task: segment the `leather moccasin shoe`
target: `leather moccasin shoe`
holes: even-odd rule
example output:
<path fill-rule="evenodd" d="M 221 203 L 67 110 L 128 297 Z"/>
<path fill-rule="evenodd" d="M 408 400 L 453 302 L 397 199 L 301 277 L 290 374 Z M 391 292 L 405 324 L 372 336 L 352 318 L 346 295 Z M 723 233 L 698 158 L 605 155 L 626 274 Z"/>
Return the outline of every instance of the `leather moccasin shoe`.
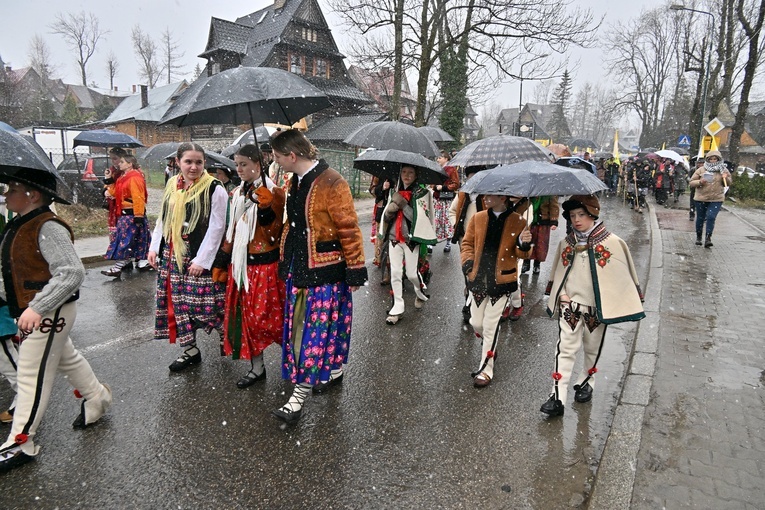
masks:
<path fill-rule="evenodd" d="M 280 408 L 275 410 L 270 413 L 275 417 L 279 419 L 288 424 L 292 424 L 298 422 L 302 415 L 302 408 L 297 411 L 291 411 L 285 407 Z"/>
<path fill-rule="evenodd" d="M 12 423 L 13 421 L 13 414 L 11 410 L 7 410 L 0 413 L 0 423 L 6 423 L 4 424 Z"/>
<path fill-rule="evenodd" d="M 474 377 L 473 382 L 474 387 L 478 388 L 482 388 L 487 386 L 491 383 L 491 379 L 486 373 L 482 372 Z"/>
<path fill-rule="evenodd" d="M 340 375 L 328 381 L 324 382 L 320 382 L 314 386 L 313 385 L 312 392 L 314 394 L 321 394 L 327 391 L 333 387 L 341 383 L 345 374 L 341 373 Z"/>
<path fill-rule="evenodd" d="M 202 358 L 201 356 L 201 352 L 197 352 L 197 353 L 193 355 L 189 355 L 185 352 L 168 367 L 171 372 L 179 372 L 185 370 L 187 367 L 201 363 Z"/>
<path fill-rule="evenodd" d="M 592 399 L 592 395 L 593 389 L 589 383 L 585 383 L 583 386 L 577 385 L 574 386 L 575 392 L 575 401 L 580 403 L 584 403 L 588 402 Z"/>
<path fill-rule="evenodd" d="M 252 370 L 243 376 L 236 384 L 237 388 L 242 389 L 248 388 L 257 382 L 266 378 L 266 373 L 264 368 L 263 373 L 259 375 L 255 374 Z"/>
<path fill-rule="evenodd" d="M 0 453 L 0 473 L 9 471 L 16 467 L 23 465 L 35 459 L 35 457 L 24 453 L 19 446 L 14 445 Z"/>
<path fill-rule="evenodd" d="M 549 399 L 541 406 L 540 411 L 552 417 L 559 416 L 563 416 L 565 409 L 564 405 L 560 400 L 556 400 L 554 395 L 551 395 Z"/>

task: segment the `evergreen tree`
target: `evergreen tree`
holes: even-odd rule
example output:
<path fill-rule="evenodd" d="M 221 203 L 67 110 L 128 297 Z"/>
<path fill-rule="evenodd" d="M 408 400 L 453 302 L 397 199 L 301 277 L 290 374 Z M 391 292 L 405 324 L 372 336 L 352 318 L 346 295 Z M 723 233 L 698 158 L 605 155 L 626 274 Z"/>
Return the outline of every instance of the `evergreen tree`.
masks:
<path fill-rule="evenodd" d="M 465 114 L 468 102 L 467 96 L 468 82 L 467 74 L 468 68 L 466 56 L 461 51 L 455 52 L 452 48 L 448 48 L 440 58 L 441 67 L 440 71 L 441 87 L 441 94 L 443 98 L 443 104 L 439 121 L 439 126 L 447 132 L 459 143 L 461 138 Z"/>
<path fill-rule="evenodd" d="M 547 126 L 547 132 L 552 137 L 555 142 L 564 142 L 570 138 L 571 134 L 568 121 L 568 109 L 572 91 L 572 81 L 567 69 L 565 70 L 561 81 L 554 91 L 551 103 L 552 110 L 550 120 Z"/>
<path fill-rule="evenodd" d="M 65 99 L 61 118 L 64 122 L 71 124 L 80 124 L 83 120 L 83 116 L 78 108 L 75 100 L 72 95 L 68 95 Z"/>
<path fill-rule="evenodd" d="M 99 104 L 97 104 L 95 108 L 95 112 L 96 120 L 102 120 L 107 118 L 115 108 L 107 99 L 108 98 L 104 97 Z"/>

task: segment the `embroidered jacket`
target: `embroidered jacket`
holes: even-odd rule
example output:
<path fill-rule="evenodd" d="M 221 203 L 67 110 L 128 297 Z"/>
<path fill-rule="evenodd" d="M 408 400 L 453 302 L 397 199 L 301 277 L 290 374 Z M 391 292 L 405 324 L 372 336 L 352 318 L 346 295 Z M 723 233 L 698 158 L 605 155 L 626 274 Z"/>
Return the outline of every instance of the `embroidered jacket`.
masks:
<path fill-rule="evenodd" d="M 586 245 L 577 246 L 576 236 L 573 232 L 560 242 L 551 269 L 552 278 L 548 283 L 545 294 L 550 296 L 547 306 L 548 315 L 553 317 L 558 313 L 560 295 L 572 270 L 577 266 L 577 257 L 582 257 L 586 262 L 591 282 L 598 319 L 601 323 L 610 324 L 640 320 L 645 317 L 642 302 L 644 297 L 640 287 L 635 267 L 628 247 L 622 239 L 607 230 L 602 223 L 595 227 L 589 236 Z M 583 293 L 589 293 L 590 289 L 583 289 Z"/>
<path fill-rule="evenodd" d="M 287 215 L 281 241 L 279 274 L 286 280 L 291 270 L 294 287 L 306 287 L 343 282 L 353 286 L 362 286 L 367 279 L 362 237 L 350 189 L 347 183 L 337 171 L 329 167 L 322 159 L 315 168 L 303 176 L 300 185 L 297 174 L 292 177 L 286 204 Z"/>

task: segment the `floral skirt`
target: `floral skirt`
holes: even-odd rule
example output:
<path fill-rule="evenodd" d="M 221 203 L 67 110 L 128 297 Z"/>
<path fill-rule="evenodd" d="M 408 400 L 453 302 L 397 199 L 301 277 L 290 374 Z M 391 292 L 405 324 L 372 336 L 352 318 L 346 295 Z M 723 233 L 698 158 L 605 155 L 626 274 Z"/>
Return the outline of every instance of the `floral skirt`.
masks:
<path fill-rule="evenodd" d="M 454 236 L 454 229 L 449 220 L 448 213 L 451 203 L 449 200 L 434 199 L 435 219 L 435 229 L 438 242 L 445 240 L 450 239 Z"/>
<path fill-rule="evenodd" d="M 183 347 L 194 343 L 196 329 L 204 329 L 208 334 L 214 329 L 221 331 L 225 306 L 225 284 L 212 281 L 211 271 L 206 271 L 199 277 L 187 275 L 191 260 L 188 256 L 183 260 L 183 272 L 179 271 L 169 246 L 165 246 L 158 265 L 155 325 L 154 339 L 169 339 L 170 343 L 177 342 Z"/>
<path fill-rule="evenodd" d="M 267 264 L 247 265 L 247 277 L 249 281 L 249 291 L 239 288 L 233 281 L 229 280 L 226 292 L 223 350 L 225 355 L 230 355 L 234 359 L 250 359 L 258 356 L 272 343 L 281 343 L 283 332 L 283 314 L 285 299 L 285 283 L 278 278 L 278 261 Z M 231 268 L 228 274 L 232 274 Z"/>
<path fill-rule="evenodd" d="M 549 246 L 551 229 L 551 225 L 533 225 L 529 228 L 532 235 L 533 247 L 529 259 L 539 262 L 545 262 L 549 250 Z"/>
<path fill-rule="evenodd" d="M 308 288 L 296 288 L 292 286 L 291 274 L 286 283 L 287 299 L 285 304 L 284 331 L 282 346 L 282 377 L 296 384 L 305 384 L 314 385 L 321 381 L 328 381 L 332 370 L 340 369 L 347 361 L 351 336 L 352 316 L 352 294 L 350 288 L 344 282 Z"/>
<path fill-rule="evenodd" d="M 135 258 L 137 260 L 146 260 L 149 246 L 149 229 L 145 219 L 141 225 L 136 225 L 133 220 L 134 216 L 130 215 L 128 216 L 120 216 L 117 221 L 115 235 L 110 237 L 110 245 L 104 258 L 114 260 L 126 260 Z"/>

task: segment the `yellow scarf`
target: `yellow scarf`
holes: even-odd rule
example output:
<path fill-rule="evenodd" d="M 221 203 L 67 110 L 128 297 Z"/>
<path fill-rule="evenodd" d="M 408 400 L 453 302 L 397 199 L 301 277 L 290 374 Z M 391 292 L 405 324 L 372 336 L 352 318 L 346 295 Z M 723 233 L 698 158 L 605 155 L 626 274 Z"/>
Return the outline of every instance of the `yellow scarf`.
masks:
<path fill-rule="evenodd" d="M 204 211 L 209 211 L 211 206 L 211 197 L 208 191 L 215 179 L 205 171 L 202 176 L 187 189 L 183 189 L 183 176 L 179 175 L 172 177 L 167 183 L 163 198 L 163 206 L 160 217 L 163 227 L 163 236 L 167 242 L 173 242 L 172 248 L 179 271 L 183 271 L 183 260 L 187 251 L 187 244 L 182 239 L 182 235 L 192 232 L 195 228 Z M 186 217 L 186 205 L 190 203 L 190 216 Z"/>

